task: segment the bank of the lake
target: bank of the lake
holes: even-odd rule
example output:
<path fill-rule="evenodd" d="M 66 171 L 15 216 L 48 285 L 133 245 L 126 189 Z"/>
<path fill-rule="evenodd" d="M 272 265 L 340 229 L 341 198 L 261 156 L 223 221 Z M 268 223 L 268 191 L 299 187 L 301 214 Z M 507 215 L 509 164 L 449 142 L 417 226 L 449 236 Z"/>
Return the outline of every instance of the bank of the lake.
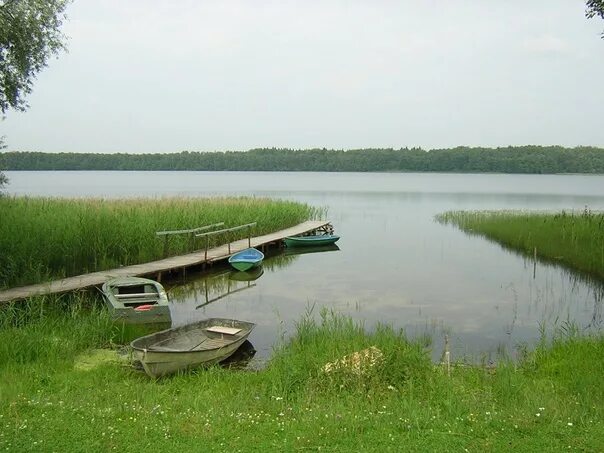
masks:
<path fill-rule="evenodd" d="M 470 147 L 424 150 L 420 148 L 331 150 L 325 149 L 253 149 L 248 151 L 159 153 L 147 154 L 131 154 L 8 152 L 0 154 L 8 170 L 127 170 L 148 171 L 152 170 L 175 171 L 274 171 L 371 172 L 442 172 L 548 174 L 573 173 L 604 174 L 604 149 L 595 147 L 585 147 L 567 148 L 559 146 L 528 146 L 496 148 Z"/>
<path fill-rule="evenodd" d="M 221 222 L 227 227 L 256 222 L 254 234 L 264 234 L 288 227 L 318 216 L 321 211 L 304 203 L 262 198 L 242 197 L 185 198 L 179 197 L 112 199 L 93 198 L 79 199 L 0 196 L 0 210 L 2 217 L 0 230 L 0 289 L 46 281 L 52 278 L 59 278 L 155 260 L 164 257 L 164 238 L 155 237 L 157 231 L 189 229 Z M 192 241 L 190 235 L 170 236 L 169 255 L 183 254 L 200 248 L 199 244 Z M 227 238 L 215 236 L 211 240 L 210 245 L 217 241 L 227 242 Z"/>
<path fill-rule="evenodd" d="M 604 281 L 604 213 L 594 212 L 586 209 L 581 212 L 555 212 L 493 211 L 450 211 L 436 217 L 441 222 L 458 226 L 462 230 L 470 234 L 485 237 L 510 249 L 529 256 L 535 256 L 553 262 L 563 264 L 572 269 L 595 277 Z"/>
<path fill-rule="evenodd" d="M 0 449 L 10 451 L 177 451 L 203 449 L 207 451 L 285 451 L 306 450 L 339 451 L 485 451 L 520 449 L 526 451 L 558 451 L 562 450 L 601 451 L 604 447 L 604 388 L 600 382 L 604 367 L 604 339 L 594 337 L 578 338 L 569 333 L 559 333 L 552 345 L 541 344 L 517 363 L 500 363 L 495 370 L 478 367 L 452 367 L 450 375 L 440 366 L 432 365 L 423 341 L 409 341 L 402 332 L 383 326 L 370 332 L 347 318 L 323 311 L 319 322 L 312 315 L 299 320 L 294 336 L 277 344 L 275 355 L 264 370 L 254 372 L 214 367 L 154 381 L 119 359 L 120 330 L 112 326 L 106 312 L 91 299 L 74 296 L 59 298 L 50 297 L 1 311 L 0 320 Z M 385 358 L 360 376 L 343 370 L 328 375 L 321 370 L 325 364 L 371 345 L 380 348 Z"/>

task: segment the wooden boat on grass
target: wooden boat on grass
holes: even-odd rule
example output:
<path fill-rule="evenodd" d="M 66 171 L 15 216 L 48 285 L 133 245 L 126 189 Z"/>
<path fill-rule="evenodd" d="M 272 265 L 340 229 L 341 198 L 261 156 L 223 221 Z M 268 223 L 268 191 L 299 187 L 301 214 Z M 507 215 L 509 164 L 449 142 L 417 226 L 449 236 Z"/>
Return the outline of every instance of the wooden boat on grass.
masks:
<path fill-rule="evenodd" d="M 123 277 L 110 280 L 103 284 L 102 291 L 105 301 L 111 312 L 114 320 L 120 320 L 126 323 L 162 323 L 171 321 L 169 303 L 166 292 L 161 284 L 153 280 L 136 277 Z"/>
<path fill-rule="evenodd" d="M 221 362 L 231 356 L 245 341 L 255 326 L 254 323 L 229 319 L 217 318 L 212 318 L 183 326 L 165 330 L 136 339 L 131 344 L 135 361 L 139 361 L 148 375 L 155 378 L 170 374 L 193 367 Z"/>
<path fill-rule="evenodd" d="M 242 251 L 236 253 L 229 257 L 228 261 L 234 268 L 240 271 L 246 271 L 254 267 L 259 266 L 264 258 L 264 254 L 260 251 L 254 248 L 249 248 Z"/>
<path fill-rule="evenodd" d="M 341 238 L 339 236 L 331 234 L 322 234 L 320 235 L 298 236 L 286 237 L 284 240 L 286 247 L 297 247 L 320 246 L 333 244 Z"/>

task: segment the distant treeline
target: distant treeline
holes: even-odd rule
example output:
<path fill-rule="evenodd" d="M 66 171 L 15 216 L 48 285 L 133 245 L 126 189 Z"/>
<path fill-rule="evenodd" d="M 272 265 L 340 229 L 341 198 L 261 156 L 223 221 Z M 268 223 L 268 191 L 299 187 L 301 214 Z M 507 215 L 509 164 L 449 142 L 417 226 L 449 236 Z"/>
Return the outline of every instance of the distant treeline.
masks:
<path fill-rule="evenodd" d="M 551 174 L 556 173 L 604 173 L 604 149 L 592 147 L 565 148 L 558 146 L 521 146 L 501 148 L 479 148 L 459 147 L 451 149 L 435 149 L 428 151 L 419 148 L 338 150 L 316 149 L 299 150 L 283 149 L 255 149 L 245 152 L 188 152 L 157 154 L 123 154 L 14 152 L 7 152 L 0 155 L 6 170 L 131 170 L 148 171 L 152 170 L 245 171 L 318 171 L 341 172 L 355 171 L 366 172 L 481 172 Z"/>

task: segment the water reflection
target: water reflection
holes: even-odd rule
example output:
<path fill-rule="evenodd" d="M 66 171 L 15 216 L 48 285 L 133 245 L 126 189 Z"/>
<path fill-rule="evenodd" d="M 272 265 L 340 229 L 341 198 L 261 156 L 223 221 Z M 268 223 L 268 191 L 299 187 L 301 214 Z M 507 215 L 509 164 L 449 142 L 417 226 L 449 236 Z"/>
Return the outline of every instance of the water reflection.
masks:
<path fill-rule="evenodd" d="M 472 279 L 464 275 L 467 269 L 451 267 L 449 277 L 434 282 L 422 272 L 407 276 L 401 273 L 395 280 L 392 276 L 401 268 L 389 261 L 392 269 L 383 272 L 385 280 L 369 284 L 355 284 L 355 278 L 346 264 L 342 264 L 348 249 L 341 250 L 336 246 L 318 249 L 286 249 L 280 254 L 266 257 L 262 270 L 253 275 L 236 273 L 228 269 L 218 270 L 211 274 L 198 276 L 169 289 L 175 325 L 193 322 L 204 317 L 219 316 L 252 321 L 258 324 L 252 339 L 259 351 L 254 360 L 267 360 L 277 340 L 293 333 L 296 321 L 308 311 L 309 305 L 330 306 L 363 322 L 368 329 L 385 322 L 404 329 L 411 336 L 431 336 L 433 343 L 432 354 L 435 361 L 441 356 L 445 334 L 449 336 L 451 354 L 454 360 L 493 362 L 503 357 L 517 358 L 518 348 L 537 340 L 544 328 L 550 336 L 556 329 L 573 322 L 581 332 L 602 328 L 603 322 L 602 308 L 604 285 L 594 279 L 568 271 L 557 264 L 522 258 L 522 265 L 511 272 L 502 263 L 509 259 L 517 260 L 519 255 L 474 236 L 477 256 L 485 256 Z M 417 280 L 424 278 L 427 284 L 417 286 Z M 368 268 L 364 280 L 373 273 Z"/>
<path fill-rule="evenodd" d="M 327 244 L 329 245 L 306 247 L 300 247 L 286 248 L 283 253 L 283 256 L 292 256 L 305 254 L 316 253 L 323 253 L 327 252 L 340 251 L 339 245 L 335 244 Z"/>
<path fill-rule="evenodd" d="M 189 275 L 185 283 L 177 284 L 172 283 L 174 286 L 169 287 L 170 296 L 170 300 L 173 304 L 178 303 L 194 301 L 202 301 L 194 308 L 199 309 L 225 298 L 231 295 L 256 286 L 253 282 L 262 276 L 265 271 L 261 266 L 247 271 L 236 271 L 229 269 L 222 269 L 212 272 Z"/>
<path fill-rule="evenodd" d="M 235 271 L 230 273 L 228 278 L 232 280 L 239 281 L 246 281 L 250 282 L 256 280 L 262 276 L 264 272 L 264 268 L 262 266 L 258 266 L 247 271 Z"/>

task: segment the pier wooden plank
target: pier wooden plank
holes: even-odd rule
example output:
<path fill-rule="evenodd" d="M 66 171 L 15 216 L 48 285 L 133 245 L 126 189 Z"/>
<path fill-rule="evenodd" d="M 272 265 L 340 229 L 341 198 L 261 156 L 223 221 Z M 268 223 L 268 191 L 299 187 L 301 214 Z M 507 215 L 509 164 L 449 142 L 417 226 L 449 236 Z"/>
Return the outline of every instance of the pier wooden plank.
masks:
<path fill-rule="evenodd" d="M 201 264 L 205 262 L 212 262 L 222 260 L 237 252 L 248 248 L 248 238 L 230 242 L 230 254 L 228 243 L 208 250 L 206 261 L 205 256 L 205 249 L 179 256 L 167 258 L 151 262 L 80 275 L 50 282 L 9 289 L 4 291 L 0 291 L 0 303 L 23 299 L 37 295 L 60 293 L 101 285 L 110 278 L 129 276 L 143 276 Z M 251 238 L 251 247 L 257 247 L 282 240 L 286 237 L 303 234 L 328 225 L 330 221 L 307 221 L 293 227 L 256 237 Z"/>

